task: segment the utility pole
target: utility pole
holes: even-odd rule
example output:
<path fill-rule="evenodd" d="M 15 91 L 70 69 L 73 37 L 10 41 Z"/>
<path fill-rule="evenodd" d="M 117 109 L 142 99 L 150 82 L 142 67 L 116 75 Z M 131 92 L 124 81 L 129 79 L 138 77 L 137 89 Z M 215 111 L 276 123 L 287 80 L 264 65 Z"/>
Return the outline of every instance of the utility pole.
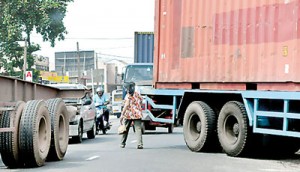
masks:
<path fill-rule="evenodd" d="M 98 66 L 98 53 L 96 53 L 96 71 L 98 72 L 99 67 Z M 99 85 L 99 80 L 97 78 L 97 88 Z"/>
<path fill-rule="evenodd" d="M 81 83 L 80 70 L 80 55 L 79 48 L 79 44 L 77 41 L 77 62 L 78 76 L 78 83 Z"/>
<path fill-rule="evenodd" d="M 25 42 L 24 49 L 24 57 L 23 72 L 23 80 L 26 80 L 26 73 L 27 59 L 27 41 L 25 37 L 24 42 Z"/>

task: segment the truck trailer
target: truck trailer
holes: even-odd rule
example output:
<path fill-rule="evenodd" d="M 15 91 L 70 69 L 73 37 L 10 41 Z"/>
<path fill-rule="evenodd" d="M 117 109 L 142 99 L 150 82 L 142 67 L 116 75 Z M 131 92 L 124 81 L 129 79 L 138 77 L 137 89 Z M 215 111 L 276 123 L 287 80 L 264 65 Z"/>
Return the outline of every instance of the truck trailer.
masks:
<path fill-rule="evenodd" d="M 185 1 L 175 0 L 155 0 L 155 29 L 153 89 L 144 89 L 140 91 L 147 99 L 146 112 L 152 121 L 183 125 L 183 134 L 186 145 L 192 151 L 199 152 L 215 151 L 222 149 L 228 156 L 241 156 L 248 155 L 254 152 L 267 151 L 271 154 L 289 154 L 294 153 L 299 149 L 300 133 L 300 80 L 299 69 L 300 41 L 299 37 L 300 1 L 296 0 L 246 1 L 247 0 L 205 1 L 191 0 Z M 171 118 L 167 119 L 160 115 L 163 114 L 171 114 Z"/>
<path fill-rule="evenodd" d="M 71 90 L 63 90 L 14 78 L 0 76 L 0 149 L 0 153 L 4 164 L 9 168 L 39 167 L 44 165 L 46 160 L 49 161 L 58 161 L 63 159 L 67 150 L 69 138 L 69 119 L 78 114 L 78 110 L 76 108 L 72 110 L 68 110 L 69 105 L 63 101 L 67 99 L 81 98 L 88 94 L 88 90 L 81 89 Z"/>

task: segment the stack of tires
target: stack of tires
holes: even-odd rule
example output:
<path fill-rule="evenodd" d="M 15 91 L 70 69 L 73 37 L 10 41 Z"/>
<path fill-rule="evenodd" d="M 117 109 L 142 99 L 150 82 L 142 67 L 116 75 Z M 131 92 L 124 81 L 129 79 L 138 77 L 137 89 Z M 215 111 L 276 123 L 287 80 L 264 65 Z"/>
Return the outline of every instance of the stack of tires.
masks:
<path fill-rule="evenodd" d="M 0 132 L 0 151 L 3 163 L 9 168 L 36 167 L 44 165 L 45 161 L 53 161 L 62 160 L 67 150 L 69 135 L 69 116 L 65 105 L 62 99 L 58 98 L 54 99 L 50 99 L 46 101 L 42 100 L 33 100 L 26 103 L 22 101 L 16 102 L 13 110 L 4 111 L 0 117 L 0 128 L 10 128 L 14 127 L 14 132 Z"/>

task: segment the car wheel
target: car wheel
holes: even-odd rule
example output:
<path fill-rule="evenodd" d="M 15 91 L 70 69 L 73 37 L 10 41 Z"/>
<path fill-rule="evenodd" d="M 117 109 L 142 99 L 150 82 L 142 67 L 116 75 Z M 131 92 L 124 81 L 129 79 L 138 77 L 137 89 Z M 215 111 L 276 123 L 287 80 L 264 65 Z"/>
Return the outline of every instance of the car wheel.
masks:
<path fill-rule="evenodd" d="M 83 128 L 82 123 L 80 120 L 78 127 L 78 135 L 77 136 L 73 136 L 72 139 L 75 143 L 81 143 L 82 142 L 83 132 Z"/>
<path fill-rule="evenodd" d="M 93 126 L 91 130 L 87 132 L 87 135 L 88 139 L 94 139 L 96 134 L 96 120 L 94 120 L 94 122 Z"/>

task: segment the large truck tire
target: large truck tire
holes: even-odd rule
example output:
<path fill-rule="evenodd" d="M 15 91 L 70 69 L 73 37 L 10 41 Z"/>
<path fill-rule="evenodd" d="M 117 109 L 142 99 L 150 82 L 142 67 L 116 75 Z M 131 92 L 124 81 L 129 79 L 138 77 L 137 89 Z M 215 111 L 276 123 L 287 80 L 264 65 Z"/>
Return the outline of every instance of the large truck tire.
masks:
<path fill-rule="evenodd" d="M 3 113 L 0 120 L 0 128 L 16 127 L 14 132 L 1 132 L 0 135 L 0 147 L 1 157 L 4 164 L 9 168 L 17 168 L 22 167 L 22 163 L 20 162 L 19 155 L 19 141 L 18 143 L 19 137 L 19 126 L 20 120 L 23 110 L 25 106 L 25 102 L 21 101 L 16 102 L 15 110 L 13 111 L 7 111 L 3 112 Z M 13 118 L 14 119 L 12 125 L 11 122 L 11 118 Z"/>
<path fill-rule="evenodd" d="M 57 98 L 55 99 L 50 99 L 46 101 L 48 109 L 50 114 L 51 120 L 51 141 L 50 150 L 48 155 L 47 160 L 54 161 L 62 160 L 64 157 L 66 153 L 68 145 L 69 137 L 69 116 L 64 102 L 61 98 Z"/>
<path fill-rule="evenodd" d="M 218 135 L 219 141 L 224 151 L 227 155 L 235 157 L 238 156 L 242 156 L 246 154 L 247 152 L 247 148 L 250 148 L 250 141 L 249 139 L 251 134 L 251 130 L 249 126 L 248 125 L 248 119 L 244 105 L 242 103 L 235 101 L 230 101 L 225 104 L 222 108 L 219 115 L 218 120 Z"/>
<path fill-rule="evenodd" d="M 216 123 L 216 116 L 212 108 L 205 103 L 200 101 L 194 101 L 188 106 L 184 116 L 183 127 L 184 139 L 188 148 L 192 151 L 198 152 L 201 151 L 207 152 L 211 151 L 215 151 L 214 149 L 218 146 L 217 142 Z"/>
<path fill-rule="evenodd" d="M 27 102 L 22 114 L 20 122 L 19 133 L 20 137 L 19 142 L 20 156 L 21 160 L 25 165 L 25 167 L 36 167 L 44 165 L 46 159 L 50 148 L 51 136 L 51 119 L 46 104 L 43 100 L 33 100 Z"/>

